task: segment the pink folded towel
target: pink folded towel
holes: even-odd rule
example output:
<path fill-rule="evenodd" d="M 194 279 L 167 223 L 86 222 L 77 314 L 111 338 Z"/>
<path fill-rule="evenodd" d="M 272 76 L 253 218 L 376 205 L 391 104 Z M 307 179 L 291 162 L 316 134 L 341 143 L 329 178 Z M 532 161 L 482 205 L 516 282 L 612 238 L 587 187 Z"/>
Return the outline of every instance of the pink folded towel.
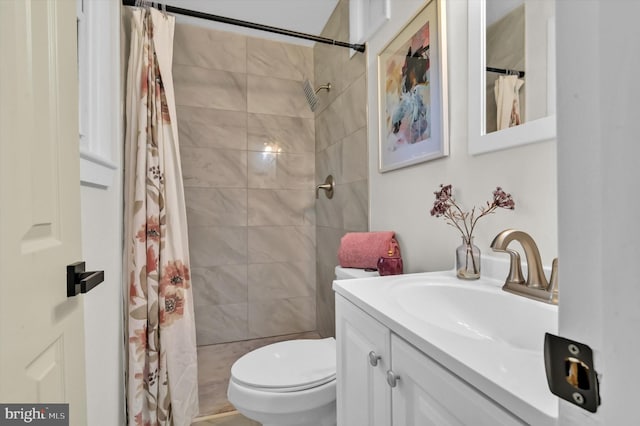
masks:
<path fill-rule="evenodd" d="M 377 232 L 354 232 L 345 234 L 341 239 L 338 255 L 339 262 L 341 267 L 362 268 L 371 268 L 376 269 L 378 259 L 383 256 L 388 256 L 388 251 L 392 249 L 394 257 L 400 257 L 400 250 L 393 231 L 379 231 Z"/>

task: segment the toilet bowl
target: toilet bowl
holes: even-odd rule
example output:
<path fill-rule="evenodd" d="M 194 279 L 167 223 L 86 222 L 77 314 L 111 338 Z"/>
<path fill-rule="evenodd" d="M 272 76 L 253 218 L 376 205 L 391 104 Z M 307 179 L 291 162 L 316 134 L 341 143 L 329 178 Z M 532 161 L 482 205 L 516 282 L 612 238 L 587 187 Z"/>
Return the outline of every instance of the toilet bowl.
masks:
<path fill-rule="evenodd" d="M 259 348 L 238 359 L 232 366 L 228 392 L 228 399 L 240 413 L 267 426 L 312 426 L 332 426 L 336 424 L 335 400 L 336 347 L 334 338 L 283 341 Z"/>
<path fill-rule="evenodd" d="M 233 364 L 227 394 L 228 400 L 241 414 L 260 423 L 264 426 L 336 426 L 336 343 L 334 337 L 322 339 L 310 339 L 290 340 L 276 343 L 259 348 L 242 356 Z M 375 273 L 354 269 L 336 267 L 336 279 L 345 279 L 372 275 Z"/>

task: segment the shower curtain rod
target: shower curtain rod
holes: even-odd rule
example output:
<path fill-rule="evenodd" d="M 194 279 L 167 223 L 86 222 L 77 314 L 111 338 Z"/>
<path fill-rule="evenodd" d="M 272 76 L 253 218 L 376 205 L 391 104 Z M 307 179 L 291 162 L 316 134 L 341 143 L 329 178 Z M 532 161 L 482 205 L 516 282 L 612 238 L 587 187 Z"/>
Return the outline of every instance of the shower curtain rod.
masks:
<path fill-rule="evenodd" d="M 518 75 L 519 78 L 524 78 L 525 74 L 525 72 L 523 71 L 513 70 L 498 68 L 490 67 L 486 67 L 486 71 L 493 72 L 502 74 L 513 75 Z"/>
<path fill-rule="evenodd" d="M 305 39 L 321 43 L 334 45 L 353 49 L 359 52 L 365 52 L 365 44 L 353 44 L 339 41 L 323 37 L 299 32 L 241 20 L 185 9 L 153 2 L 154 6 L 159 9 L 166 10 L 166 12 L 213 21 L 264 31 L 270 32 L 292 37 Z M 136 6 L 136 0 L 122 0 L 122 4 L 126 6 Z"/>

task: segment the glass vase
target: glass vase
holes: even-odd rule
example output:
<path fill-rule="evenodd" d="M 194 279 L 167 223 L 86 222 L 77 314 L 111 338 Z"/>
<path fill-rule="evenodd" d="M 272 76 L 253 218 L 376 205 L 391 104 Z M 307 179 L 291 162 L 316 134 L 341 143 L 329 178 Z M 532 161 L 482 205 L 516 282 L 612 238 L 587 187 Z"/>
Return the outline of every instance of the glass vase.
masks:
<path fill-rule="evenodd" d="M 473 236 L 469 240 L 462 236 L 462 244 L 456 250 L 456 273 L 458 278 L 463 279 L 472 280 L 480 278 L 480 249 L 473 244 Z"/>

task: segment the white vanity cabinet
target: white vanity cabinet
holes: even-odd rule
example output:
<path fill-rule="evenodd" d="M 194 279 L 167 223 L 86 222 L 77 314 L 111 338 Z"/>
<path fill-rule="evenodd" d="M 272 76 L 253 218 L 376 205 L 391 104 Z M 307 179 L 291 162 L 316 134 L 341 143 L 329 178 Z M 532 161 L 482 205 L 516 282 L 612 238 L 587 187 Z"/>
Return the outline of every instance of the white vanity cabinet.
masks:
<path fill-rule="evenodd" d="M 338 357 L 337 362 L 337 404 L 338 426 L 385 426 L 472 425 L 476 426 L 521 425 L 525 423 L 422 352 L 365 312 L 340 295 L 336 294 L 336 330 Z"/>
<path fill-rule="evenodd" d="M 391 424 L 391 389 L 385 378 L 386 371 L 390 369 L 390 330 L 384 326 L 341 296 L 336 295 L 337 380 L 337 424 L 345 426 L 387 426 Z"/>

